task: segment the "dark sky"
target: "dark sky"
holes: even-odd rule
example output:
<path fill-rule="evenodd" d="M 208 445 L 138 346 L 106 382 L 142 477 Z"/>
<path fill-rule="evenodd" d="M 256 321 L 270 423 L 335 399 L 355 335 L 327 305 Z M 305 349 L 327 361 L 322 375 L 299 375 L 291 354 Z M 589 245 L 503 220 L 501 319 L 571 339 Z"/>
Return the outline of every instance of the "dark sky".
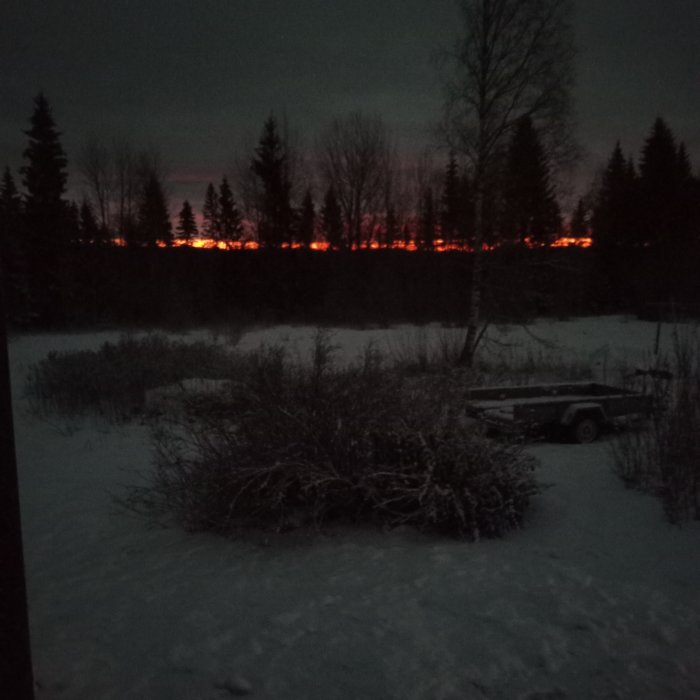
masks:
<path fill-rule="evenodd" d="M 282 114 L 311 141 L 315 132 L 332 117 L 356 109 L 379 112 L 394 129 L 404 150 L 418 150 L 431 140 L 430 124 L 439 118 L 441 102 L 440 76 L 430 57 L 455 40 L 458 15 L 453 0 L 0 0 L 0 166 L 19 167 L 33 96 L 42 89 L 51 103 L 70 160 L 90 134 L 125 137 L 136 144 L 159 144 L 176 181 L 174 197 L 190 196 L 199 203 L 207 180 L 220 180 L 245 134 L 256 138 L 269 111 Z M 656 115 L 664 116 L 678 137 L 687 143 L 695 166 L 700 166 L 700 0 L 576 0 L 578 138 L 589 154 L 577 180 L 585 185 L 596 167 L 607 157 L 617 139 L 635 156 Z"/>

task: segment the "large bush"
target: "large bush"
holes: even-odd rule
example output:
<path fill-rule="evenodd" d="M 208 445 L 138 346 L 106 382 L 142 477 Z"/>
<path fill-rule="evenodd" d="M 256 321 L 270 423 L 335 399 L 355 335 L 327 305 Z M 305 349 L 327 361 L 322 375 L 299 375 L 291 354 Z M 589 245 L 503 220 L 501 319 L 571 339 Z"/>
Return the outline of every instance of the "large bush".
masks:
<path fill-rule="evenodd" d="M 628 484 L 659 494 L 663 500 L 666 515 L 671 522 L 681 522 L 690 518 L 700 519 L 700 348 L 697 337 L 677 330 L 674 339 L 674 356 L 670 364 L 674 378 L 669 386 L 662 380 L 657 380 L 652 387 L 657 396 L 657 412 L 647 431 L 626 431 L 613 446 L 614 469 Z"/>
<path fill-rule="evenodd" d="M 242 359 L 228 388 L 217 395 L 190 395 L 182 398 L 180 409 L 160 418 L 154 429 L 156 461 L 144 485 L 129 489 L 122 503 L 153 516 L 173 517 L 188 529 L 228 532 L 239 526 L 273 526 L 278 529 L 339 519 L 362 519 L 385 525 L 406 524 L 468 538 L 500 534 L 519 525 L 531 495 L 536 492 L 532 461 L 516 446 L 493 442 L 462 422 L 464 388 L 446 375 L 408 380 L 385 366 L 380 355 L 369 347 L 360 363 L 343 369 L 334 366 L 328 337 L 319 335 L 310 363 L 292 362 L 281 348 L 264 348 Z"/>

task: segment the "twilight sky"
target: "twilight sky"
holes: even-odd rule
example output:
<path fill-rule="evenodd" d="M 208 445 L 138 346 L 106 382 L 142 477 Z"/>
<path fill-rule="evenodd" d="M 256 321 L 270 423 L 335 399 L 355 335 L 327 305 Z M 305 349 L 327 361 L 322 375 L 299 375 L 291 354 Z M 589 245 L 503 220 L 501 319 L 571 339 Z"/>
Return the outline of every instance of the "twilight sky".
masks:
<path fill-rule="evenodd" d="M 158 144 L 173 175 L 174 207 L 187 195 L 198 207 L 208 180 L 218 181 L 230 165 L 243 137 L 256 138 L 269 111 L 282 115 L 311 142 L 315 133 L 332 117 L 356 109 L 380 113 L 395 132 L 404 151 L 419 150 L 432 141 L 430 125 L 439 118 L 442 98 L 440 76 L 431 59 L 440 48 L 449 47 L 456 37 L 458 16 L 454 0 L 0 0 L 0 166 L 19 167 L 34 95 L 43 89 L 51 105 L 70 161 L 90 134 L 128 139 L 135 144 Z M 578 51 L 576 101 L 579 140 L 588 154 L 577 178 L 584 186 L 618 140 L 635 156 L 656 115 L 664 116 L 679 139 L 686 141 L 696 170 L 700 165 L 700 0 L 576 0 L 575 28 Z"/>

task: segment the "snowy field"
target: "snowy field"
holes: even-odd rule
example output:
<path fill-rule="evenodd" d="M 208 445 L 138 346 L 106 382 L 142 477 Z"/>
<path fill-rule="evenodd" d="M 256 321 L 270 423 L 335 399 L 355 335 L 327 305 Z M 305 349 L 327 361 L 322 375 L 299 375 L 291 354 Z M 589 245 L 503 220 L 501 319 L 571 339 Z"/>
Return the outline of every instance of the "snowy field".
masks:
<path fill-rule="evenodd" d="M 412 531 L 330 530 L 322 534 L 251 535 L 244 541 L 149 527 L 141 520 L 113 512 L 109 494 L 150 462 L 147 428 L 137 425 L 117 427 L 31 415 L 21 393 L 27 367 L 50 351 L 95 347 L 118 333 L 19 336 L 10 345 L 33 653 L 38 698 L 77 699 L 211 700 L 245 695 L 263 700 L 536 700 L 612 698 L 699 700 L 700 696 L 700 522 L 679 529 L 665 523 L 658 500 L 629 490 L 610 472 L 609 445 L 604 441 L 590 445 L 538 444 L 529 448 L 540 460 L 539 479 L 552 486 L 535 498 L 524 529 L 503 539 L 472 544 L 430 537 Z M 638 364 L 650 356 L 655 340 L 656 325 L 614 317 L 538 323 L 529 330 L 548 343 L 544 345 L 521 328 L 495 328 L 492 350 L 512 359 L 518 353 L 576 356 L 612 378 L 617 366 Z M 340 330 L 333 336 L 341 358 L 350 359 L 372 338 L 380 349 L 404 348 L 447 332 L 436 327 L 424 332 L 405 327 L 392 330 Z M 247 350 L 262 342 L 283 341 L 302 354 L 314 332 L 309 328 L 277 327 L 246 333 L 238 345 Z M 663 327 L 660 341 L 668 347 L 671 329 Z"/>

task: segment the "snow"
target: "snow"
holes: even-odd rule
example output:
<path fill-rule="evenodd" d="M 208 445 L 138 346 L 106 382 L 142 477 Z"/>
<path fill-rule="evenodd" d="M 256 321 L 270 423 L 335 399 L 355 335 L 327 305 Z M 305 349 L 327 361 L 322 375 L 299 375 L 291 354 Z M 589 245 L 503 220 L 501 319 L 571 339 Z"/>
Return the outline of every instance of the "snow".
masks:
<path fill-rule="evenodd" d="M 320 535 L 301 530 L 283 535 L 255 534 L 233 541 L 209 534 L 188 534 L 175 529 L 157 529 L 115 510 L 109 495 L 149 466 L 150 448 L 146 427 L 135 424 L 115 427 L 88 420 L 42 419 L 30 413 L 21 388 L 27 367 L 51 350 L 95 347 L 120 333 L 20 336 L 10 346 L 31 629 L 38 698 L 83 699 L 211 699 L 244 696 L 266 700 L 415 700 L 636 698 L 691 700 L 700 696 L 700 522 L 677 528 L 666 523 L 658 500 L 627 489 L 610 471 L 609 445 L 536 444 L 529 448 L 540 459 L 539 479 L 552 486 L 535 498 L 524 529 L 503 539 L 467 544 L 404 530 L 383 533 L 367 528 L 332 528 Z M 633 364 L 651 351 L 656 325 L 616 317 L 538 323 L 529 330 L 552 343 L 550 351 Z M 343 359 L 353 358 L 371 338 L 381 347 L 404 347 L 407 338 L 436 337 L 445 330 L 434 326 L 425 331 L 404 327 L 387 330 L 338 329 L 333 338 Z M 309 328 L 277 327 L 253 331 L 240 338 L 241 349 L 282 340 L 303 354 L 315 331 Z M 511 356 L 535 341 L 522 328 L 495 329 Z M 668 345 L 670 327 L 663 328 L 662 341 Z"/>

